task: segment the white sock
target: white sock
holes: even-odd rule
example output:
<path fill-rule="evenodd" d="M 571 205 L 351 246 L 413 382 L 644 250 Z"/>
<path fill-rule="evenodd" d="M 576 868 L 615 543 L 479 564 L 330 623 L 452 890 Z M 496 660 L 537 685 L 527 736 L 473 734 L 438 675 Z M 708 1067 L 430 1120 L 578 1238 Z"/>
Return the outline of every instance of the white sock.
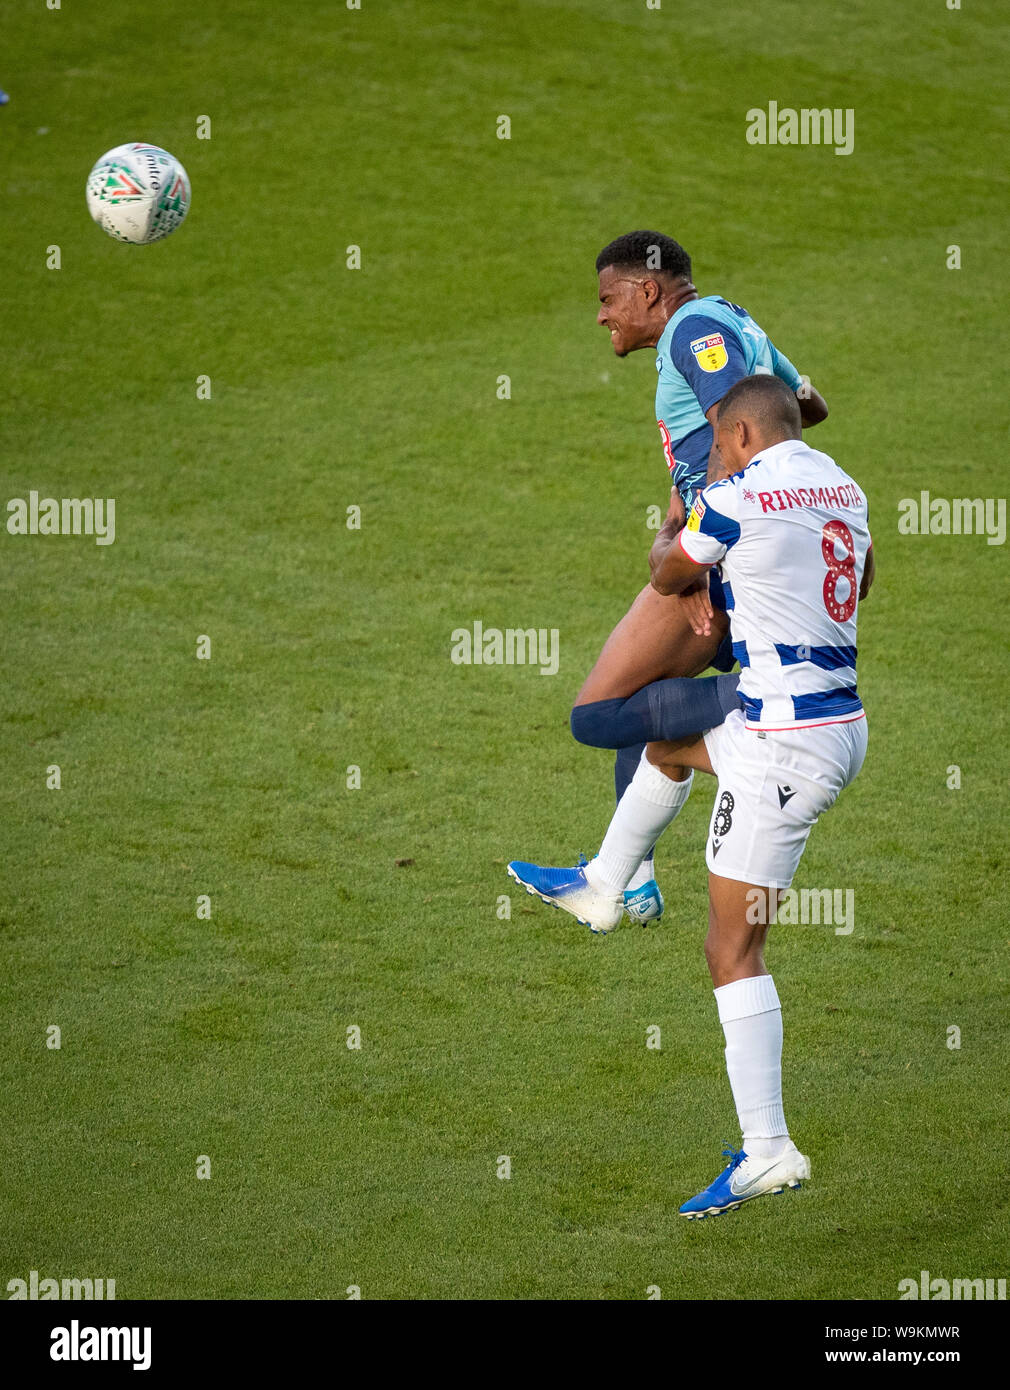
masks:
<path fill-rule="evenodd" d="M 752 1157 L 775 1157 L 791 1145 L 784 1115 L 781 1089 L 782 1019 L 780 1001 L 771 975 L 764 975 L 735 981 L 714 990 L 726 1042 L 726 1066 L 743 1136 L 743 1149 Z"/>
<path fill-rule="evenodd" d="M 635 774 L 621 798 L 598 854 L 587 867 L 586 878 L 595 886 L 609 892 L 623 892 L 664 829 L 671 823 L 687 800 L 693 781 L 693 772 L 682 782 L 675 782 L 649 762 L 644 751 Z"/>
<path fill-rule="evenodd" d="M 642 887 L 655 878 L 654 856 L 652 854 L 643 859 L 627 885 L 627 891 L 632 891 Z"/>

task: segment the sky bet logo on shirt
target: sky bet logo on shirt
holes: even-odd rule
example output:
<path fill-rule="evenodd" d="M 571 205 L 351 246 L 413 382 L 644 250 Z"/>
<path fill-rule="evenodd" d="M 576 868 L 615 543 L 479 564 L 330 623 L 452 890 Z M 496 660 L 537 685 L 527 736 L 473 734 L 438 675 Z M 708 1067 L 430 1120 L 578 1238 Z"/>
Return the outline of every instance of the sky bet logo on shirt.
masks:
<path fill-rule="evenodd" d="M 695 502 L 687 523 L 687 529 L 696 532 L 700 530 L 700 522 L 705 512 L 706 508 L 702 498 L 698 497 Z"/>
<path fill-rule="evenodd" d="M 728 359 L 723 334 L 713 334 L 708 336 L 694 340 L 690 343 L 690 349 L 695 356 L 700 367 L 707 372 L 716 372 L 726 365 Z"/>

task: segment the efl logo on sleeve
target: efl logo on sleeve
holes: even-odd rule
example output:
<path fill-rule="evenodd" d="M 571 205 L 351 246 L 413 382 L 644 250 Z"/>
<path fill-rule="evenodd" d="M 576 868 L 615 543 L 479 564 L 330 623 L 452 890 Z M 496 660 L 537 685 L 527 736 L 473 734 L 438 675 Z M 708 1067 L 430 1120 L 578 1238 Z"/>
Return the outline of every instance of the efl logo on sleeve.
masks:
<path fill-rule="evenodd" d="M 696 532 L 700 531 L 700 523 L 706 509 L 705 505 L 702 499 L 698 498 L 695 503 L 687 523 L 687 529 Z"/>
<path fill-rule="evenodd" d="M 723 334 L 715 334 L 691 341 L 690 348 L 702 370 L 710 373 L 719 371 L 727 364 L 728 358 Z"/>

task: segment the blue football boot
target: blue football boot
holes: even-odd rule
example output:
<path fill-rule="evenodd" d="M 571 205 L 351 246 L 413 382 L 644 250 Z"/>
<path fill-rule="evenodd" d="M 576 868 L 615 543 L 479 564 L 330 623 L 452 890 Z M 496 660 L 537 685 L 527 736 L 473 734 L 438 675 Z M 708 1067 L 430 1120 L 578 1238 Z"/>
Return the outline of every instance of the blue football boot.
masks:
<path fill-rule="evenodd" d="M 644 925 L 648 922 L 660 920 L 665 906 L 661 892 L 655 879 L 653 879 L 633 890 L 624 890 L 624 908 L 631 919 Z"/>
<path fill-rule="evenodd" d="M 810 1176 L 810 1161 L 790 1142 L 786 1150 L 775 1159 L 749 1157 L 744 1150 L 723 1149 L 723 1154 L 729 1156 L 730 1162 L 712 1184 L 680 1207 L 679 1214 L 690 1219 L 701 1219 L 736 1209 L 744 1202 L 769 1193 L 781 1193 L 785 1187 L 796 1189 Z"/>
<path fill-rule="evenodd" d="M 531 893 L 556 908 L 561 908 L 575 916 L 581 924 L 588 925 L 595 934 L 606 934 L 613 930 L 622 919 L 625 908 L 624 895 L 596 887 L 587 879 L 585 871 L 589 862 L 581 855 L 579 863 L 572 868 L 553 868 L 522 861 L 511 861 L 507 867 L 508 874 Z"/>

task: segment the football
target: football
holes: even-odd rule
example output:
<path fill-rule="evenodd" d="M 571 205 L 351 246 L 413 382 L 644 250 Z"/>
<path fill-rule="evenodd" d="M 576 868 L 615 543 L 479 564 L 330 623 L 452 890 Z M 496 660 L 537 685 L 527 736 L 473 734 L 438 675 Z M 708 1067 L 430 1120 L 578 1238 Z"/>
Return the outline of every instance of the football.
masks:
<path fill-rule="evenodd" d="M 183 166 L 166 150 L 147 143 L 127 143 L 111 149 L 96 162 L 87 180 L 86 195 L 91 218 L 111 237 L 133 244 L 147 244 L 163 239 L 182 223 L 190 206 L 190 182 Z"/>

